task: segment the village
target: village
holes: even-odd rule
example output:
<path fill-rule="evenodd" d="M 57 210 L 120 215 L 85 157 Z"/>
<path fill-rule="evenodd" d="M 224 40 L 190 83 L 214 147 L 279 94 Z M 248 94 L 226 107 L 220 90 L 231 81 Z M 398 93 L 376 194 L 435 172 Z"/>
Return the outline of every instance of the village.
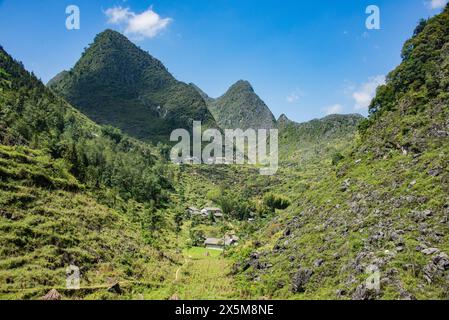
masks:
<path fill-rule="evenodd" d="M 239 241 L 239 237 L 232 233 L 225 233 L 221 238 L 213 237 L 206 237 L 203 244 L 204 248 L 211 250 L 218 250 L 222 251 L 229 247 L 233 246 L 237 246 Z M 213 207 L 206 207 L 201 210 L 195 207 L 189 207 L 187 210 L 188 215 L 192 218 L 197 217 L 208 219 L 212 218 L 216 221 L 223 220 L 225 216 L 221 208 Z"/>

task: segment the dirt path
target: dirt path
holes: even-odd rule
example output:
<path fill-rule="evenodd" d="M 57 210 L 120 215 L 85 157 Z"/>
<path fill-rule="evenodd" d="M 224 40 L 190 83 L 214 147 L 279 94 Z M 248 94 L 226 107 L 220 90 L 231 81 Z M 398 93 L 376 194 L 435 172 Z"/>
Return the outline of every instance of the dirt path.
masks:
<path fill-rule="evenodd" d="M 176 282 L 178 282 L 181 269 L 188 264 L 189 260 L 187 259 L 192 259 L 192 257 L 190 256 L 186 257 L 184 257 L 184 265 L 180 267 L 176 270 L 175 281 Z"/>
<path fill-rule="evenodd" d="M 236 290 L 233 285 L 229 272 L 231 263 L 221 255 L 220 251 L 207 250 L 203 248 L 192 248 L 184 252 L 184 264 L 176 270 L 174 284 L 174 293 L 184 300 L 209 299 L 230 299 L 236 297 Z"/>

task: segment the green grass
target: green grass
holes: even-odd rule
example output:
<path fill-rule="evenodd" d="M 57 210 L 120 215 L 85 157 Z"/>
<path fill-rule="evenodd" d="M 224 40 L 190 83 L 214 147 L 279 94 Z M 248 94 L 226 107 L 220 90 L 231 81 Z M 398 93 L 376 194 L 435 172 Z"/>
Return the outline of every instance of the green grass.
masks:
<path fill-rule="evenodd" d="M 163 255 L 151 246 L 146 244 L 140 225 L 129 220 L 122 214 L 97 202 L 95 198 L 82 190 L 74 178 L 62 167 L 38 151 L 25 148 L 0 146 L 0 228 L 0 299 L 31 299 L 38 298 L 53 288 L 64 288 L 66 279 L 65 269 L 72 264 L 81 268 L 82 278 L 81 285 L 86 294 L 81 291 L 80 298 L 87 298 L 93 292 L 105 292 L 109 285 L 116 281 L 133 290 L 127 283 L 162 285 L 173 267 L 173 263 L 168 259 L 170 252 Z M 67 297 L 74 293 L 67 292 Z"/>

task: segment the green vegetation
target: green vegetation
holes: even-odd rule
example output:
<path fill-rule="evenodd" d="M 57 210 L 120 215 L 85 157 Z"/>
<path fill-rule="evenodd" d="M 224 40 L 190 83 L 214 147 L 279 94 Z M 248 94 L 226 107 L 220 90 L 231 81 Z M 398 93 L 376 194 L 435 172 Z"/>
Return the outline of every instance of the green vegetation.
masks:
<path fill-rule="evenodd" d="M 41 297 L 54 287 L 65 293 L 67 298 L 77 294 L 89 298 L 90 294 L 106 293 L 109 286 L 118 281 L 125 285 L 134 282 L 152 288 L 159 288 L 171 270 L 173 258 L 163 258 L 162 252 L 147 244 L 142 235 L 141 228 L 135 219 L 101 204 L 92 196 L 87 193 L 78 191 L 83 188 L 64 166 L 62 162 L 53 160 L 42 152 L 23 147 L 14 147 L 0 146 L 0 244 L 0 297 L 8 299 L 24 299 Z M 70 265 L 80 266 L 82 273 L 82 289 L 79 293 L 65 291 L 66 269 Z"/>
<path fill-rule="evenodd" d="M 115 32 L 107 31 L 99 35 L 72 71 L 60 75 L 50 83 L 52 92 L 1 49 L 0 62 L 0 298 L 35 299 L 56 287 L 66 298 L 105 299 L 261 299 L 449 299 L 449 143 L 449 80 L 449 7 L 440 15 L 420 23 L 413 36 L 404 46 L 402 64 L 388 76 L 386 85 L 380 87 L 370 109 L 368 120 L 358 115 L 335 115 L 302 124 L 294 123 L 284 115 L 275 123 L 280 132 L 280 168 L 276 176 L 261 176 L 256 166 L 173 166 L 166 162 L 168 147 L 162 144 L 155 147 L 129 137 L 114 127 L 95 124 L 54 93 L 59 92 L 98 122 L 116 126 L 137 137 L 148 140 L 164 135 L 175 125 L 185 126 L 201 112 L 209 120 L 203 99 L 225 112 L 216 119 L 225 127 L 257 127 L 274 124 L 248 83 L 239 82 L 223 97 L 214 101 L 194 87 L 176 82 L 161 64 Z M 79 292 L 64 289 L 65 269 L 70 263 L 82 267 L 83 287 Z M 203 249 L 204 238 L 222 238 L 226 235 L 238 235 L 240 245 L 227 247 L 223 252 Z M 225 217 L 207 217 L 185 211 L 189 207 L 204 208 L 208 206 L 221 206 Z M 380 289 L 369 289 L 366 284 L 368 267 L 380 271 Z M 261 111 L 260 119 L 254 119 L 238 109 L 242 102 Z M 120 282 L 121 293 L 109 292 L 108 287 Z M 162 127 L 144 127 L 157 118 Z M 186 110 L 180 107 L 185 100 L 195 107 Z M 97 91 L 97 96 L 82 94 Z"/>
<path fill-rule="evenodd" d="M 180 268 L 178 272 L 178 277 L 175 281 L 172 291 L 175 294 L 181 299 L 186 300 L 197 300 L 210 299 L 214 300 L 223 299 L 231 299 L 239 296 L 233 285 L 229 274 L 231 267 L 230 262 L 223 257 L 221 252 L 216 250 L 207 250 L 203 248 L 194 247 L 183 251 L 185 262 Z"/>
<path fill-rule="evenodd" d="M 263 200 L 264 204 L 265 205 L 273 211 L 277 209 L 281 210 L 285 210 L 286 209 L 290 206 L 291 202 L 290 201 L 287 197 L 281 195 L 277 195 L 272 193 L 269 193 L 264 196 Z"/>
<path fill-rule="evenodd" d="M 219 125 L 221 129 L 240 129 L 244 130 L 249 129 L 271 129 L 276 127 L 276 121 L 270 110 L 262 100 L 257 95 L 249 82 L 240 80 L 236 83 L 222 96 L 216 99 L 209 98 L 201 89 L 193 86 L 202 96 L 207 103 L 209 109 Z"/>
<path fill-rule="evenodd" d="M 119 130 L 109 127 L 101 127 L 95 124 L 52 93 L 20 64 L 14 61 L 4 50 L 0 48 L 0 66 L 2 73 L 0 96 L 0 213 L 1 242 L 0 295 L 6 298 L 35 298 L 41 296 L 52 288 L 63 288 L 65 281 L 65 268 L 72 263 L 82 268 L 84 291 L 80 293 L 84 297 L 106 291 L 111 282 L 118 281 L 128 286 L 135 283 L 153 288 L 163 285 L 166 274 L 176 260 L 174 250 L 163 254 L 162 250 L 171 247 L 166 239 L 172 237 L 174 229 L 169 210 L 164 216 L 159 212 L 168 206 L 173 172 L 162 160 L 157 149 L 121 134 Z"/>
<path fill-rule="evenodd" d="M 232 254 L 237 261 L 236 282 L 249 297 L 303 299 L 448 299 L 449 240 L 448 207 L 449 190 L 448 99 L 449 53 L 448 49 L 449 8 L 442 14 L 420 24 L 411 40 L 404 45 L 403 63 L 389 75 L 385 86 L 380 87 L 371 107 L 371 116 L 360 123 L 359 135 L 355 136 L 353 145 L 343 145 L 341 139 L 348 141 L 352 133 L 346 132 L 351 126 L 342 126 L 341 135 L 310 146 L 321 153 L 321 157 L 314 157 L 314 152 L 303 151 L 300 165 L 285 166 L 280 170 L 281 183 L 271 188 L 272 192 L 288 196 L 293 204 L 259 226 L 246 243 Z M 380 290 L 371 290 L 366 286 L 367 270 L 372 265 L 380 271 Z M 285 125 L 283 139 L 288 141 L 301 130 L 283 117 Z M 289 164 L 298 156 L 286 149 L 282 154 Z M 310 132 L 312 142 L 318 133 L 314 130 Z M 308 141 L 306 128 L 301 141 Z M 325 148 L 329 141 L 338 148 Z"/>
<path fill-rule="evenodd" d="M 357 131 L 357 127 L 364 118 L 360 115 L 331 115 L 324 118 L 310 121 L 310 122 L 298 124 L 290 120 L 283 114 L 278 121 L 279 135 L 279 152 L 284 165 L 297 166 L 301 166 L 317 159 L 320 160 L 326 157 L 340 153 L 340 151 L 348 146 L 348 141 L 353 140 Z"/>

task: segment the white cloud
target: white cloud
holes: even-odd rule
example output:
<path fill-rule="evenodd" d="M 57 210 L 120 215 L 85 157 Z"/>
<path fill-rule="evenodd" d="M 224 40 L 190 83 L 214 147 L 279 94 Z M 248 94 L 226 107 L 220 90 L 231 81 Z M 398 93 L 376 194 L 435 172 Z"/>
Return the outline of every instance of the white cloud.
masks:
<path fill-rule="evenodd" d="M 369 106 L 376 93 L 376 89 L 381 85 L 385 84 L 385 76 L 381 75 L 372 77 L 365 83 L 360 86 L 356 91 L 352 93 L 352 97 L 355 102 L 355 107 L 354 105 L 355 110 L 366 110 Z"/>
<path fill-rule="evenodd" d="M 335 104 L 330 106 L 329 106 L 323 109 L 325 111 L 326 115 L 339 114 L 341 114 L 342 113 L 344 108 L 343 107 L 341 104 Z"/>
<path fill-rule="evenodd" d="M 170 24 L 174 20 L 170 18 L 162 18 L 151 8 L 139 14 L 131 11 L 130 8 L 114 7 L 106 10 L 105 13 L 108 18 L 108 23 L 111 24 L 120 25 L 124 26 L 124 33 L 128 35 L 136 37 L 140 39 L 149 38 L 154 38 Z"/>
<path fill-rule="evenodd" d="M 431 9 L 440 9 L 444 8 L 449 1 L 449 0 L 431 0 L 427 1 L 427 6 Z"/>
<path fill-rule="evenodd" d="M 108 23 L 111 24 L 119 24 L 127 21 L 135 14 L 131 12 L 129 8 L 115 7 L 114 8 L 110 8 L 105 11 L 106 16 L 109 18 Z"/>
<path fill-rule="evenodd" d="M 294 103 L 298 101 L 298 100 L 304 96 L 304 92 L 299 89 L 296 89 L 286 97 L 286 101 L 289 103 Z"/>
<path fill-rule="evenodd" d="M 286 97 L 287 102 L 292 103 L 293 103 L 299 100 L 299 96 L 295 93 L 291 93 L 291 94 L 287 96 L 287 99 Z"/>

